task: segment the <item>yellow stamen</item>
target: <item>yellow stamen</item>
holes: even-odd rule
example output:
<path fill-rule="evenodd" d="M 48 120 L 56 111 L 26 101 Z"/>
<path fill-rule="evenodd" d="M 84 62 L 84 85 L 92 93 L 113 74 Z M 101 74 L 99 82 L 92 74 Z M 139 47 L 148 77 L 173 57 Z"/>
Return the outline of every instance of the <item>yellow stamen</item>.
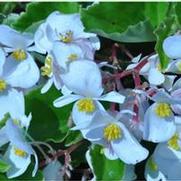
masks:
<path fill-rule="evenodd" d="M 18 61 L 22 61 L 26 59 L 27 57 L 27 55 L 25 51 L 21 49 L 16 49 L 18 50 L 13 51 L 13 53 L 11 54 L 14 59 Z"/>
<path fill-rule="evenodd" d="M 151 170 L 153 171 L 157 171 L 158 169 L 158 167 L 153 158 L 150 158 L 148 161 L 148 165 Z"/>
<path fill-rule="evenodd" d="M 47 56 L 45 60 L 45 64 L 42 68 L 41 66 L 41 75 L 44 76 L 50 76 L 52 72 L 52 58 L 49 56 Z"/>
<path fill-rule="evenodd" d="M 5 81 L 1 79 L 0 80 L 0 92 L 4 91 L 6 89 L 7 85 Z"/>
<path fill-rule="evenodd" d="M 71 61 L 77 60 L 78 58 L 77 54 L 71 54 L 68 56 L 68 60 Z"/>
<path fill-rule="evenodd" d="M 27 155 L 28 154 L 24 151 L 20 149 L 16 148 L 14 148 L 14 151 L 15 155 L 16 155 L 20 157 L 26 157 Z"/>
<path fill-rule="evenodd" d="M 92 99 L 88 98 L 84 98 L 84 99 L 79 100 L 77 104 L 78 110 L 81 112 L 91 113 L 95 111 L 96 108 Z"/>
<path fill-rule="evenodd" d="M 171 139 L 167 142 L 168 146 L 178 151 L 180 150 L 179 141 L 178 143 L 179 139 L 179 136 L 177 132 Z"/>
<path fill-rule="evenodd" d="M 122 134 L 122 130 L 121 129 L 117 124 L 112 123 L 110 124 L 104 128 L 104 137 L 107 141 L 111 141 L 121 138 Z"/>
<path fill-rule="evenodd" d="M 169 117 L 172 113 L 172 111 L 169 104 L 165 103 L 158 103 L 156 107 L 155 112 L 158 116 L 164 118 L 165 117 Z"/>
<path fill-rule="evenodd" d="M 63 34 L 60 34 L 60 41 L 64 42 L 65 43 L 69 43 L 73 41 L 73 32 L 71 31 L 66 32 L 63 36 Z"/>

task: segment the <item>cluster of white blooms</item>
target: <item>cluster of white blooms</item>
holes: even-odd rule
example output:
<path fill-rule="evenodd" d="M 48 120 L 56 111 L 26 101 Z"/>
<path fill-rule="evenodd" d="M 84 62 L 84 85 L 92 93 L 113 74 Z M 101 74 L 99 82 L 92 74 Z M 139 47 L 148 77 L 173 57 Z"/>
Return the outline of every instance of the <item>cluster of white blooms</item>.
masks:
<path fill-rule="evenodd" d="M 38 161 L 36 153 L 28 140 L 28 129 L 31 119 L 31 113 L 28 117 L 25 114 L 24 93 L 35 86 L 39 82 L 40 74 L 45 77 L 47 81 L 41 90 L 42 94 L 46 93 L 53 84 L 61 92 L 62 96 L 57 99 L 52 103 L 55 107 L 63 109 L 63 106 L 75 102 L 72 111 L 72 118 L 74 125 L 72 130 L 80 130 L 84 138 L 90 141 L 93 145 L 97 144 L 103 147 L 103 152 L 107 158 L 112 160 L 119 159 L 128 164 L 135 164 L 144 160 L 148 157 L 149 151 L 140 144 L 141 140 L 151 141 L 158 144 L 153 154 L 148 160 L 145 172 L 145 177 L 149 180 L 160 178 L 165 179 L 174 179 L 181 178 L 181 173 L 179 169 L 181 165 L 181 80 L 177 74 L 181 74 L 181 52 L 179 47 L 181 46 L 181 35 L 176 35 L 166 38 L 163 44 L 163 48 L 170 61 L 168 68 L 162 71 L 157 54 L 141 58 L 141 55 L 134 58 L 126 70 L 116 74 L 106 73 L 94 60 L 95 51 L 100 49 L 100 42 L 96 34 L 85 32 L 79 14 L 72 14 L 66 15 L 59 12 L 53 12 L 47 18 L 38 28 L 34 35 L 26 33 L 20 33 L 5 25 L 0 25 L 0 121 L 0 147 L 8 143 L 7 149 L 1 158 L 11 166 L 6 175 L 10 178 L 16 177 L 24 173 L 31 162 L 31 156 L 34 156 L 35 164 L 32 176 L 36 174 L 38 167 Z M 134 89 L 129 89 L 122 86 L 117 86 L 111 90 L 107 90 L 103 80 L 105 77 L 113 81 L 121 77 L 124 73 L 128 73 L 132 74 L 136 85 Z M 44 66 L 39 69 L 35 62 L 31 52 L 36 52 L 45 55 L 45 59 Z M 106 110 L 102 104 L 102 101 L 106 101 L 113 105 L 117 105 L 117 108 Z M 142 86 L 140 77 L 141 75 L 149 83 L 146 87 Z M 48 170 L 53 170 L 51 164 L 45 168 L 45 175 L 49 178 Z M 51 163 L 56 165 L 57 171 L 60 165 L 56 162 Z"/>

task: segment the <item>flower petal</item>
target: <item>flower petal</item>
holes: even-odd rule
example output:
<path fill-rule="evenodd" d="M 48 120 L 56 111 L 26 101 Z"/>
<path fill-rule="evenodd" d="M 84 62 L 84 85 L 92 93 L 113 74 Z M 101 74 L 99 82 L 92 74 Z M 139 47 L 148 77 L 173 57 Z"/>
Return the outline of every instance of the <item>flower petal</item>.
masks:
<path fill-rule="evenodd" d="M 9 89 L 9 90 L 0 95 L 0 120 L 3 119 L 4 115 L 4 114 L 9 113 L 13 119 L 18 119 L 18 120 L 25 114 L 25 110 L 24 105 L 25 107 L 24 101 L 24 97 L 22 92 L 19 92 L 14 89 Z"/>
<path fill-rule="evenodd" d="M 148 156 L 148 150 L 147 150 L 139 144 L 139 142 L 132 136 L 124 125 L 120 123 L 116 123 L 119 125 L 123 132 L 122 138 L 119 139 L 111 142 L 111 145 L 114 151 L 120 159 L 124 161 L 125 163 L 130 164 L 135 164 L 142 161 L 143 160 Z M 122 148 L 124 149 L 121 149 Z"/>
<path fill-rule="evenodd" d="M 27 53 L 27 59 L 19 63 L 16 63 L 15 60 L 14 61 L 10 55 L 7 60 L 8 62 L 7 68 L 6 68 L 9 73 L 9 75 L 7 75 L 6 80 L 11 86 L 16 87 L 25 88 L 29 88 L 33 86 L 38 82 L 40 75 L 39 69 L 35 62 L 34 61 L 30 54 Z M 15 68 L 14 66 L 15 64 Z M 5 65 L 6 67 L 6 64 Z"/>
<path fill-rule="evenodd" d="M 0 43 L 8 47 L 11 47 L 17 49 L 25 49 L 33 43 L 33 39 L 32 36 L 31 36 L 27 34 L 21 34 L 18 32 L 14 30 L 6 25 L 0 25 L 0 34 L 3 35 L 7 35 L 5 36 L 0 36 Z"/>
<path fill-rule="evenodd" d="M 161 142 L 167 141 L 169 139 L 173 136 L 176 130 L 176 126 L 174 122 L 174 117 L 173 113 L 170 117 L 167 117 L 167 119 L 163 118 L 157 116 L 155 112 L 156 107 L 156 103 L 152 104 L 147 110 L 145 114 L 144 123 L 144 131 L 143 135 L 145 140 L 151 141 L 156 143 Z"/>
<path fill-rule="evenodd" d="M 2 48 L 0 48 L 0 77 L 2 74 L 3 70 L 3 66 L 4 64 L 6 59 L 5 54 Z"/>
<path fill-rule="evenodd" d="M 7 177 L 10 178 L 14 178 L 19 176 L 23 174 L 26 170 L 31 162 L 31 157 L 32 156 L 28 155 L 24 157 L 19 156 L 14 153 L 14 149 L 13 146 L 9 146 L 8 150 L 7 151 L 4 156 L 5 161 L 9 164 L 10 164 L 11 167 L 10 168 L 7 172 Z"/>
<path fill-rule="evenodd" d="M 162 84 L 165 80 L 165 79 L 164 75 L 155 68 L 151 68 L 148 75 L 148 79 L 149 83 L 154 85 L 158 85 Z"/>
<path fill-rule="evenodd" d="M 163 49 L 165 53 L 168 57 L 172 59 L 176 59 L 181 58 L 181 54 L 179 46 L 180 48 L 181 44 L 181 35 L 172 35 L 174 36 L 170 36 L 165 39 L 163 43 Z"/>
<path fill-rule="evenodd" d="M 42 88 L 41 90 L 41 94 L 43 94 L 47 92 L 51 87 L 53 83 L 53 78 L 49 78 L 45 84 Z"/>
<path fill-rule="evenodd" d="M 103 95 L 99 98 L 97 99 L 101 101 L 106 101 L 113 102 L 121 104 L 124 102 L 125 98 L 125 96 L 124 96 L 119 93 L 115 91 L 112 91 L 108 93 L 104 95 Z"/>
<path fill-rule="evenodd" d="M 85 58 L 84 57 L 83 51 L 79 48 L 81 47 L 74 45 L 76 44 L 67 44 L 59 42 L 55 42 L 53 45 L 53 47 L 52 51 L 51 51 L 54 58 L 57 61 L 58 65 L 66 71 L 68 68 L 68 64 L 69 64 L 73 61 L 83 59 L 81 58 Z M 73 59 L 71 59 L 71 55 L 76 55 L 75 60 Z"/>
<path fill-rule="evenodd" d="M 82 61 L 76 61 L 72 62 L 69 66 L 69 72 L 65 73 L 67 74 L 62 74 L 62 79 L 65 85 L 70 90 L 79 95 L 81 95 L 87 97 L 98 97 L 102 94 L 103 90 L 102 85 L 102 80 L 101 76 L 100 71 L 96 63 L 95 63 L 91 61 L 86 60 Z"/>
<path fill-rule="evenodd" d="M 79 95 L 69 94 L 67 95 L 65 95 L 60 97 L 53 102 L 54 106 L 57 107 L 62 107 L 75 101 L 83 97 Z"/>

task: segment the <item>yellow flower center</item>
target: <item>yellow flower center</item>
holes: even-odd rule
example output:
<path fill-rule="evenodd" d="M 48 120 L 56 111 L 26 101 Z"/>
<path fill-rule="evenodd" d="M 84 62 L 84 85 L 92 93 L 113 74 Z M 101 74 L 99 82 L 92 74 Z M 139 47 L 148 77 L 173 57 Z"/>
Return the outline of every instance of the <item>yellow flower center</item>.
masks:
<path fill-rule="evenodd" d="M 121 138 L 122 134 L 122 130 L 121 129 L 117 124 L 112 123 L 110 124 L 104 128 L 104 138 L 109 141 L 111 141 Z"/>
<path fill-rule="evenodd" d="M 168 146 L 178 151 L 180 150 L 180 147 L 178 142 L 179 140 L 179 135 L 177 133 L 168 141 L 167 145 L 168 143 Z"/>
<path fill-rule="evenodd" d="M 158 170 L 158 166 L 157 165 L 153 159 L 154 158 L 150 158 L 148 161 L 148 165 L 151 170 L 153 171 L 157 171 Z"/>
<path fill-rule="evenodd" d="M 26 157 L 27 155 L 28 154 L 24 151 L 20 149 L 16 148 L 14 148 L 14 151 L 15 155 L 16 155 L 20 157 Z"/>
<path fill-rule="evenodd" d="M 14 52 L 11 54 L 14 59 L 18 61 L 22 61 L 26 59 L 27 57 L 27 55 L 25 51 L 21 49 L 17 49 L 19 50 L 12 51 Z"/>
<path fill-rule="evenodd" d="M 165 117 L 169 117 L 172 113 L 172 111 L 169 104 L 165 103 L 158 103 L 155 110 L 156 114 L 160 117 L 164 118 Z"/>
<path fill-rule="evenodd" d="M 71 61 L 77 60 L 78 58 L 77 54 L 71 54 L 68 56 L 68 60 Z"/>
<path fill-rule="evenodd" d="M 41 75 L 44 76 L 50 76 L 52 72 L 52 58 L 49 56 L 47 56 L 45 60 L 45 64 L 42 68 L 41 66 Z"/>
<path fill-rule="evenodd" d="M 176 65 L 179 71 L 181 72 L 181 61 Z"/>
<path fill-rule="evenodd" d="M 91 113 L 95 111 L 96 108 L 92 99 L 88 98 L 84 98 L 84 99 L 79 100 L 77 104 L 78 110 L 81 112 Z"/>
<path fill-rule="evenodd" d="M 64 42 L 65 43 L 69 43 L 73 41 L 73 32 L 71 31 L 66 32 L 63 36 L 63 34 L 60 34 L 60 41 Z"/>
<path fill-rule="evenodd" d="M 1 79 L 0 80 L 0 92 L 4 91 L 6 89 L 7 85 L 5 81 Z"/>

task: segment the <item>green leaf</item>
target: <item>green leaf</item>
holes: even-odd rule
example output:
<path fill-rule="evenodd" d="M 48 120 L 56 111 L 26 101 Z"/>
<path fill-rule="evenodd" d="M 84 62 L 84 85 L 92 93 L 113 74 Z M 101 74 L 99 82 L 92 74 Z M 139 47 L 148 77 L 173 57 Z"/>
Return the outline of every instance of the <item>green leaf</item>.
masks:
<path fill-rule="evenodd" d="M 18 30 L 23 31 L 33 24 L 34 23 L 44 19 L 52 12 L 57 10 L 63 13 L 74 13 L 78 12 L 80 7 L 78 3 L 74 2 L 32 2 L 34 3 L 29 3 L 26 8 L 26 11 L 20 14 L 20 16 L 13 26 Z"/>
<path fill-rule="evenodd" d="M 164 20 L 160 25 L 155 31 L 155 34 L 157 38 L 157 42 L 155 48 L 155 49 L 159 56 L 160 64 L 163 71 L 167 66 L 169 62 L 169 58 L 164 53 L 162 45 L 165 38 L 172 34 L 173 30 L 173 28 L 175 28 L 176 19 L 175 12 L 175 4 L 170 4 L 167 14 L 167 15 Z"/>
<path fill-rule="evenodd" d="M 85 26 L 87 31 L 95 32 L 96 33 L 101 36 L 112 39 L 113 40 L 123 42 L 141 42 L 154 41 L 155 37 L 152 30 L 153 30 L 149 22 L 144 20 L 146 20 L 144 12 L 144 3 L 132 2 L 133 3 L 126 2 L 122 3 L 118 2 L 114 3 L 101 2 L 92 6 L 87 9 L 82 9 L 81 14 L 82 20 Z"/>
<path fill-rule="evenodd" d="M 0 173 L 4 173 L 8 171 L 10 167 L 10 165 L 6 163 L 6 162 L 1 159 L 0 160 Z"/>
<path fill-rule="evenodd" d="M 4 174 L 0 174 L 0 180 L 3 181 L 10 181 L 8 180 L 16 181 L 21 180 L 21 181 L 25 180 L 38 181 L 42 181 L 44 180 L 43 176 L 42 171 L 38 170 L 35 176 L 36 177 L 32 177 L 32 172 L 34 167 L 33 164 L 30 164 L 30 165 L 23 175 L 20 176 L 13 179 L 8 179 L 6 175 Z"/>
<path fill-rule="evenodd" d="M 67 134 L 66 138 L 65 139 L 65 146 L 72 146 L 70 145 L 75 144 L 83 139 L 82 135 L 80 131 L 74 131 L 70 130 Z"/>
<path fill-rule="evenodd" d="M 19 15 L 14 13 L 9 14 L 5 19 L 4 19 L 2 23 L 8 25 L 8 26 L 12 26 L 12 25 L 19 17 Z"/>
<path fill-rule="evenodd" d="M 53 101 L 57 98 L 61 96 L 60 92 L 53 87 L 45 94 L 41 94 L 40 92 L 40 88 L 37 89 L 32 91 L 27 95 L 26 94 L 25 101 L 26 109 L 27 113 L 32 113 L 32 120 L 29 128 L 29 132 L 32 137 L 36 140 L 41 141 L 48 141 L 53 140 L 51 141 L 57 142 L 62 141 L 66 135 L 68 130 L 67 122 L 71 113 L 72 108 L 72 104 L 67 105 L 62 108 L 55 108 L 53 105 Z"/>
<path fill-rule="evenodd" d="M 160 24 L 165 17 L 168 7 L 168 2 L 130 2 L 121 2 L 113 3 L 101 2 L 101 3 L 93 5 L 86 9 L 82 9 L 81 14 L 82 20 L 85 26 L 87 31 L 90 31 L 96 33 L 101 36 L 120 42 L 151 42 L 157 40 L 153 32 L 155 28 Z"/>
<path fill-rule="evenodd" d="M 108 160 L 104 155 L 102 152 L 102 147 L 97 145 L 94 145 L 90 150 L 91 161 L 93 168 L 94 174 L 96 175 L 96 179 L 99 180 L 121 180 L 124 176 L 125 169 L 125 165 L 122 161 L 118 160 Z"/>
<path fill-rule="evenodd" d="M 167 2 L 146 2 L 145 5 L 145 15 L 150 21 L 153 26 L 154 27 L 158 26 L 163 20 L 164 19 L 168 9 L 169 3 Z"/>

